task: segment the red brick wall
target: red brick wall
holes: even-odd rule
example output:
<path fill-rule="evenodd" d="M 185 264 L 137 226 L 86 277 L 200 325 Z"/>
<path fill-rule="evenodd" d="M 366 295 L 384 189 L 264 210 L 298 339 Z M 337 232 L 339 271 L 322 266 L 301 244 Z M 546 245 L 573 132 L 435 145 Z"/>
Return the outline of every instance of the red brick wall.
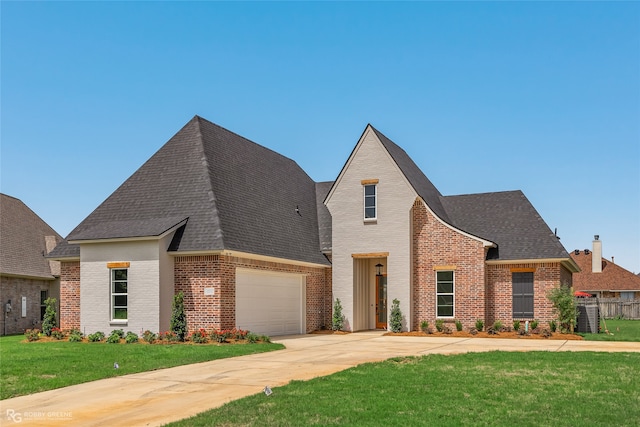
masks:
<path fill-rule="evenodd" d="M 80 329 L 80 261 L 65 262 L 61 262 L 60 285 L 60 311 L 59 316 L 61 329 Z"/>
<path fill-rule="evenodd" d="M 570 283 L 571 273 L 558 263 L 516 263 L 512 264 L 487 265 L 488 292 L 489 300 L 494 302 L 488 305 L 486 325 L 491 325 L 496 319 L 509 326 L 514 319 L 512 315 L 512 269 L 534 269 L 534 317 L 529 319 L 523 318 L 517 320 L 539 320 L 542 326 L 554 318 L 552 305 L 547 296 L 550 290 L 561 283 Z"/>
<path fill-rule="evenodd" d="M 436 272 L 433 267 L 449 265 L 455 266 L 454 281 L 454 314 L 456 319 L 460 320 L 465 328 L 472 327 L 477 319 L 485 319 L 485 250 L 482 243 L 453 230 L 439 222 L 426 208 L 421 201 L 416 201 L 412 210 L 413 226 L 413 297 L 414 323 L 411 329 L 418 329 L 420 321 L 427 320 L 432 326 L 436 318 Z"/>
<path fill-rule="evenodd" d="M 287 264 L 253 260 L 225 256 L 209 255 L 207 256 L 194 256 L 176 257 L 174 270 L 175 292 L 183 291 L 185 298 L 185 307 L 187 314 L 187 323 L 190 331 L 200 328 L 210 329 L 212 328 L 227 329 L 235 327 L 235 272 L 237 267 L 268 271 L 306 274 L 306 327 L 308 332 L 330 325 L 331 311 L 331 269 L 306 267 Z M 204 288 L 214 288 L 214 296 L 204 296 Z"/>

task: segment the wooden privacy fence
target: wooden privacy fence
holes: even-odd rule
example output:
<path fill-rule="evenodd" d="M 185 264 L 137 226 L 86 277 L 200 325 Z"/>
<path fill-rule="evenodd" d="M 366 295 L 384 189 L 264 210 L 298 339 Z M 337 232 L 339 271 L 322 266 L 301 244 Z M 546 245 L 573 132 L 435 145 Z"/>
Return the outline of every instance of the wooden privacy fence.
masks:
<path fill-rule="evenodd" d="M 601 318 L 609 319 L 619 317 L 626 319 L 640 320 L 640 300 L 625 300 L 617 298 L 576 298 L 577 305 L 593 305 L 598 304 Z"/>

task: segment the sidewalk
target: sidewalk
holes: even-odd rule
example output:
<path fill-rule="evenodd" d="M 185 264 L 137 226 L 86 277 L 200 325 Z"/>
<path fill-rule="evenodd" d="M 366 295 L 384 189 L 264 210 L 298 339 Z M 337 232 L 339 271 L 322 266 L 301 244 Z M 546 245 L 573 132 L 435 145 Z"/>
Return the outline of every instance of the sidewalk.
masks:
<path fill-rule="evenodd" d="M 373 331 L 341 335 L 310 335 L 279 337 L 273 341 L 286 345 L 286 350 L 219 360 L 112 378 L 0 401 L 0 425 L 41 426 L 156 426 L 188 417 L 242 397 L 261 392 L 265 386 L 276 387 L 286 384 L 292 380 L 304 380 L 333 373 L 366 362 L 378 361 L 397 356 L 493 351 L 573 351 L 640 352 L 640 342 L 605 342 L 520 339 L 445 338 L 398 336 L 382 336 L 382 332 Z"/>

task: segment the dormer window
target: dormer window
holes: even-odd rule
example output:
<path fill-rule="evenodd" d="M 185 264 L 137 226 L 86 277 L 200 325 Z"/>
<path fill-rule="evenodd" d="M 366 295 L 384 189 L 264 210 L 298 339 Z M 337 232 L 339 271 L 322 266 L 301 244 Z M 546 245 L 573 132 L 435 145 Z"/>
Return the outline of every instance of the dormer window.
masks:
<path fill-rule="evenodd" d="M 378 180 L 367 180 L 362 182 L 363 186 L 364 202 L 364 220 L 369 221 L 377 219 L 377 186 Z"/>

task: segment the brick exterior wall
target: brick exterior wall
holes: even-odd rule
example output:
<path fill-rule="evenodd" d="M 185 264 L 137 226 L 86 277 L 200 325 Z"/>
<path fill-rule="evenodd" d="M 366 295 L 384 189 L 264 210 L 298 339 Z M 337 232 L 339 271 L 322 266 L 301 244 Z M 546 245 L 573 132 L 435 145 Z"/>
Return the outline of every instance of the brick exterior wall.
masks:
<path fill-rule="evenodd" d="M 80 261 L 73 261 L 71 262 L 61 262 L 60 283 L 60 301 L 59 320 L 61 329 L 80 329 Z"/>
<path fill-rule="evenodd" d="M 0 316 L 0 335 L 22 334 L 27 329 L 36 328 L 41 329 L 41 291 L 48 291 L 49 297 L 58 298 L 56 291 L 56 280 L 42 280 L 29 278 L 10 276 L 0 276 L 0 308 L 2 312 Z M 26 317 L 22 317 L 22 297 L 26 297 Z M 5 312 L 5 306 L 10 299 L 12 310 L 8 313 Z"/>
<path fill-rule="evenodd" d="M 206 255 L 202 256 L 192 256 L 176 257 L 174 269 L 175 292 L 184 292 L 188 327 L 191 332 L 199 328 L 212 329 L 227 329 L 235 327 L 235 276 L 236 268 L 243 268 L 276 272 L 304 274 L 306 278 L 306 326 L 307 332 L 329 326 L 331 317 L 331 270 L 327 268 L 317 268 L 215 255 Z M 204 296 L 204 288 L 214 288 L 214 296 Z"/>
<path fill-rule="evenodd" d="M 554 318 L 553 307 L 546 295 L 551 289 L 561 283 L 571 285 L 573 274 L 558 262 L 546 263 L 519 263 L 495 265 L 485 265 L 486 250 L 480 242 L 448 228 L 437 220 L 426 208 L 421 201 L 416 201 L 412 210 L 413 226 L 413 307 L 415 315 L 412 329 L 419 329 L 419 323 L 423 320 L 428 320 L 432 326 L 436 318 L 436 277 L 435 268 L 439 266 L 451 266 L 455 268 L 454 279 L 455 296 L 454 301 L 455 319 L 460 320 L 465 328 L 474 327 L 476 319 L 482 319 L 487 326 L 498 320 L 509 326 L 514 319 L 512 309 L 512 269 L 534 269 L 534 318 L 517 320 L 538 320 L 545 323 Z M 454 322 L 450 318 L 445 321 Z"/>
<path fill-rule="evenodd" d="M 420 321 L 428 320 L 433 326 L 436 316 L 436 266 L 454 266 L 454 318 L 460 320 L 465 328 L 472 327 L 477 319 L 485 319 L 485 251 L 482 242 L 466 236 L 442 224 L 427 210 L 422 201 L 417 200 L 412 208 L 413 230 L 413 299 L 414 321 L 411 329 L 418 330 Z"/>
<path fill-rule="evenodd" d="M 487 316 L 485 324 L 490 325 L 496 320 L 500 320 L 506 325 L 510 325 L 513 320 L 539 320 L 542 325 L 555 318 L 551 301 L 547 297 L 550 290 L 561 283 L 571 285 L 572 274 L 558 262 L 548 263 L 522 263 L 491 265 L 487 265 L 487 299 L 489 303 L 487 307 Z M 512 305 L 512 273 L 514 269 L 518 270 L 527 269 L 534 270 L 534 318 L 513 318 Z"/>

